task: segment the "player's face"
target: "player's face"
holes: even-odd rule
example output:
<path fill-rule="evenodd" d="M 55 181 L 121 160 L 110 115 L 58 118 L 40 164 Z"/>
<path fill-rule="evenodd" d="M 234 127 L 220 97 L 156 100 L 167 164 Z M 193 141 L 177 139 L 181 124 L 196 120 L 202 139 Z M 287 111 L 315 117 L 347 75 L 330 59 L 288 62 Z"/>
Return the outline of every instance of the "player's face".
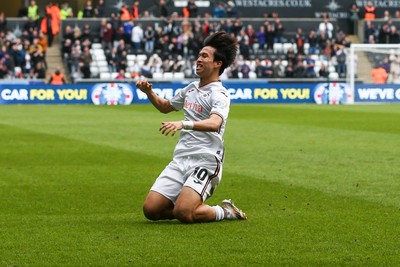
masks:
<path fill-rule="evenodd" d="M 218 71 L 218 69 L 221 64 L 218 62 L 214 62 L 214 56 L 215 48 L 209 46 L 205 46 L 200 52 L 196 62 L 196 72 L 199 77 L 206 77 L 212 74 L 213 72 Z"/>

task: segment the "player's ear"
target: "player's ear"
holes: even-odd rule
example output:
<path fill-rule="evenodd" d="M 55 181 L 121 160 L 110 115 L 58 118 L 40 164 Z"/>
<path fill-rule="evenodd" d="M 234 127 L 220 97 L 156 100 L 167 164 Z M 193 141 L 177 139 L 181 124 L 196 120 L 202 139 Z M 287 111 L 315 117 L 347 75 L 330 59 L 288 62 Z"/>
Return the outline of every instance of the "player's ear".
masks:
<path fill-rule="evenodd" d="M 219 67 L 223 66 L 222 65 L 222 61 L 220 60 L 216 60 L 218 61 L 214 61 L 214 66 Z"/>

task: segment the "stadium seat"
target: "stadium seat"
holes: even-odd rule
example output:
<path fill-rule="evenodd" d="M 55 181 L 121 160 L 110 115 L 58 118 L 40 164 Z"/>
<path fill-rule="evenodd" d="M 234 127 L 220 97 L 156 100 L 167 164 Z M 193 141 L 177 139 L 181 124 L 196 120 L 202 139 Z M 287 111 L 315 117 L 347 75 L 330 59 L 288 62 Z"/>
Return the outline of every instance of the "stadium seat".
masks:
<path fill-rule="evenodd" d="M 93 43 L 92 45 L 92 49 L 102 49 L 102 44 L 100 43 Z"/>
<path fill-rule="evenodd" d="M 331 72 L 329 75 L 329 79 L 336 80 L 334 79 L 339 79 L 339 74 L 336 72 Z"/>
<path fill-rule="evenodd" d="M 139 61 L 143 61 L 147 60 L 147 55 L 145 54 L 138 54 L 136 57 L 137 60 Z"/>
<path fill-rule="evenodd" d="M 97 61 L 101 61 L 106 60 L 106 56 L 103 54 L 94 54 L 94 59 Z"/>
<path fill-rule="evenodd" d="M 110 74 L 111 78 L 112 79 L 116 79 L 116 77 L 117 77 L 119 73 L 117 72 L 113 72 Z"/>
<path fill-rule="evenodd" d="M 100 66 L 98 67 L 99 71 L 100 72 L 109 72 L 109 70 L 108 66 Z"/>
<path fill-rule="evenodd" d="M 95 61 L 97 62 L 97 66 L 99 67 L 103 67 L 106 66 L 107 68 L 108 64 L 107 61 L 103 60 L 98 60 L 100 61 Z"/>
<path fill-rule="evenodd" d="M 153 79 L 158 80 L 164 79 L 163 78 L 163 74 L 159 72 L 155 72 L 154 74 L 153 72 Z"/>
<path fill-rule="evenodd" d="M 107 80 L 111 79 L 111 74 L 108 72 L 101 72 L 100 75 L 100 79 Z"/>
<path fill-rule="evenodd" d="M 163 78 L 165 79 L 172 80 L 174 78 L 174 74 L 171 72 L 167 72 L 163 73 Z"/>
<path fill-rule="evenodd" d="M 273 48 L 274 53 L 279 54 L 277 53 L 282 53 L 283 51 L 283 47 L 282 43 L 274 43 Z"/>
<path fill-rule="evenodd" d="M 283 46 L 283 52 L 286 53 L 287 53 L 288 49 L 290 48 L 294 48 L 293 44 L 291 43 L 284 43 Z"/>
<path fill-rule="evenodd" d="M 137 58 L 136 55 L 132 54 L 128 54 L 127 57 L 128 63 L 130 61 L 134 62 L 136 59 Z"/>
<path fill-rule="evenodd" d="M 176 72 L 173 74 L 173 78 L 176 79 L 180 80 L 178 79 L 184 79 L 185 77 L 184 73 L 182 72 Z"/>
<path fill-rule="evenodd" d="M 257 75 L 254 71 L 250 71 L 249 74 L 249 78 L 252 79 L 257 79 Z"/>

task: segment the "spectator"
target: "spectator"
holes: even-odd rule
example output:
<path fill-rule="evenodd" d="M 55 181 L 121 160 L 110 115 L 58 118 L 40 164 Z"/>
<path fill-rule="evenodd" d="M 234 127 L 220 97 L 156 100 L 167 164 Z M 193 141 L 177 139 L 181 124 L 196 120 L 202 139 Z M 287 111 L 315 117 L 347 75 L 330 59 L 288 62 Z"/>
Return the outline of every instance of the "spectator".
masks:
<path fill-rule="evenodd" d="M 126 71 L 128 66 L 127 57 L 127 52 L 126 50 L 122 50 L 121 54 L 118 55 L 117 69 L 118 73 L 122 68 L 125 72 Z"/>
<path fill-rule="evenodd" d="M 245 60 L 247 61 L 244 61 L 242 65 L 241 65 L 239 70 L 242 75 L 242 79 L 249 79 L 249 74 L 251 70 L 250 67 L 249 61 Z"/>
<path fill-rule="evenodd" d="M 346 76 L 346 56 L 347 58 L 346 52 L 343 46 L 339 46 L 336 48 L 336 52 L 335 54 L 337 63 L 336 67 L 336 71 L 339 75 L 342 78 Z"/>
<path fill-rule="evenodd" d="M 297 62 L 293 70 L 293 77 L 296 78 L 305 78 L 306 70 L 306 68 L 300 55 L 300 58 Z"/>
<path fill-rule="evenodd" d="M 364 36 L 365 40 L 363 41 L 367 43 L 367 42 L 370 38 L 370 36 L 373 36 L 375 38 L 376 29 L 375 28 L 371 21 L 366 21 L 364 32 Z"/>
<path fill-rule="evenodd" d="M 373 4 L 372 1 L 368 1 L 366 6 L 364 8 L 364 18 L 367 20 L 374 20 L 376 17 L 376 8 Z"/>
<path fill-rule="evenodd" d="M 139 22 L 132 30 L 132 32 L 131 39 L 135 53 L 140 53 L 142 49 L 142 45 L 144 38 L 144 32 L 142 28 L 142 26 Z"/>
<path fill-rule="evenodd" d="M 385 70 L 388 74 L 391 73 L 390 69 L 390 65 L 389 58 L 387 57 L 385 57 L 382 62 L 381 65 L 381 67 L 385 69 Z"/>
<path fill-rule="evenodd" d="M 99 18 L 101 18 L 105 17 L 105 7 L 104 0 L 98 0 L 98 3 L 94 9 L 94 15 Z"/>
<path fill-rule="evenodd" d="M 273 26 L 273 29 L 275 34 L 274 38 L 274 42 L 279 43 L 283 43 L 284 41 L 284 28 L 282 23 L 280 19 L 279 18 L 275 18 L 275 22 Z"/>
<path fill-rule="evenodd" d="M 140 2 L 138 1 L 134 1 L 134 2 L 131 7 L 132 11 L 131 18 L 135 20 L 135 19 L 139 19 L 139 6 Z"/>
<path fill-rule="evenodd" d="M 274 61 L 272 69 L 273 72 L 272 75 L 273 78 L 284 78 L 285 76 L 285 68 L 284 66 L 281 58 L 278 58 L 278 59 Z"/>
<path fill-rule="evenodd" d="M 315 69 L 315 61 L 312 57 L 312 54 L 309 53 L 307 56 L 306 61 L 306 71 L 305 76 L 308 78 L 315 78 L 316 76 Z"/>
<path fill-rule="evenodd" d="M 259 45 L 259 49 L 264 50 L 266 47 L 266 37 L 265 26 L 263 25 L 261 25 L 258 32 L 256 33 L 257 41 Z"/>
<path fill-rule="evenodd" d="M 391 18 L 390 14 L 388 10 L 385 10 L 383 16 L 383 20 L 387 21 L 391 19 Z"/>
<path fill-rule="evenodd" d="M 320 33 L 325 32 L 328 39 L 332 39 L 333 37 L 333 32 L 334 28 L 332 23 L 330 22 L 329 22 L 328 18 L 324 18 L 322 22 L 320 23 L 318 28 Z"/>
<path fill-rule="evenodd" d="M 112 42 L 113 40 L 114 31 L 112 27 L 112 24 L 108 22 L 106 22 L 106 24 L 102 31 L 102 44 L 105 49 L 110 50 L 113 46 Z"/>
<path fill-rule="evenodd" d="M 125 79 L 125 73 L 124 69 L 121 68 L 118 72 L 117 77 L 116 75 L 115 79 L 120 80 Z"/>
<path fill-rule="evenodd" d="M 64 34 L 63 38 L 64 40 L 69 39 L 71 40 L 71 42 L 75 41 L 75 39 L 73 31 L 70 25 L 67 25 L 64 30 Z"/>
<path fill-rule="evenodd" d="M 399 34 L 395 25 L 391 25 L 389 35 L 389 43 L 392 44 L 399 44 L 400 42 L 400 38 Z"/>
<path fill-rule="evenodd" d="M 329 73 L 326 68 L 326 66 L 323 62 L 321 65 L 318 74 L 319 72 L 319 77 L 324 78 L 328 78 L 329 74 Z"/>
<path fill-rule="evenodd" d="M 60 11 L 60 16 L 61 20 L 65 20 L 65 19 L 73 17 L 73 11 L 71 7 L 69 6 L 69 2 L 67 1 L 62 4 L 62 7 Z"/>
<path fill-rule="evenodd" d="M 31 20 L 35 21 L 40 18 L 39 14 L 39 10 L 38 5 L 37 5 L 35 0 L 31 0 L 27 10 L 27 15 L 28 19 L 33 19 Z"/>
<path fill-rule="evenodd" d="M 134 22 L 132 20 L 128 20 L 123 22 L 124 33 L 123 36 L 124 41 L 129 44 L 131 41 L 132 35 L 132 31 L 134 27 Z"/>
<path fill-rule="evenodd" d="M 285 73 L 285 77 L 288 78 L 293 78 L 294 76 L 294 70 L 292 61 L 288 61 L 288 65 L 286 66 Z"/>
<path fill-rule="evenodd" d="M 106 59 L 107 57 L 108 67 L 110 72 L 117 72 L 117 67 L 118 57 L 117 48 L 115 47 L 113 47 L 109 53 L 108 52 Z"/>
<path fill-rule="evenodd" d="M 400 59 L 398 55 L 399 54 L 396 54 L 394 50 L 392 50 L 389 57 L 390 67 L 390 74 L 388 77 L 388 83 L 399 83 L 400 67 Z"/>
<path fill-rule="evenodd" d="M 226 16 L 229 18 L 233 18 L 238 16 L 238 11 L 236 6 L 234 2 L 232 1 L 228 1 L 227 3 L 226 12 Z"/>
<path fill-rule="evenodd" d="M 80 64 L 79 62 L 80 70 L 83 74 L 83 78 L 91 78 L 90 64 L 93 62 L 89 47 L 84 45 L 83 50 L 80 56 Z"/>
<path fill-rule="evenodd" d="M 214 9 L 214 17 L 217 18 L 225 18 L 226 16 L 226 8 L 225 8 L 223 3 L 222 2 L 218 2 Z"/>
<path fill-rule="evenodd" d="M 390 26 L 386 23 L 384 23 L 381 27 L 378 34 L 378 42 L 382 44 L 388 44 L 390 41 L 391 30 Z"/>
<path fill-rule="evenodd" d="M 267 50 L 273 50 L 274 41 L 276 37 L 275 35 L 276 33 L 272 24 L 267 24 L 266 38 Z"/>
<path fill-rule="evenodd" d="M 295 37 L 295 41 L 297 48 L 297 53 L 300 54 L 304 54 L 304 50 L 305 36 L 304 36 L 302 28 L 299 27 L 297 30 Z"/>
<path fill-rule="evenodd" d="M 357 25 L 359 20 L 360 12 L 360 11 L 357 5 L 353 3 L 349 11 L 349 34 L 355 34 L 357 31 Z"/>
<path fill-rule="evenodd" d="M 157 13 L 158 17 L 163 18 L 167 18 L 169 13 L 168 11 L 167 4 L 165 0 L 159 0 L 157 7 Z"/>
<path fill-rule="evenodd" d="M 92 5 L 92 1 L 91 0 L 87 0 L 85 8 L 83 10 L 83 14 L 82 14 L 84 18 L 90 18 L 94 17 L 95 13 L 94 14 L 94 9 Z"/>
<path fill-rule="evenodd" d="M 35 38 L 29 49 L 29 53 L 31 57 L 31 59 L 34 65 L 36 66 L 38 62 L 43 62 L 44 60 L 43 48 L 42 47 L 39 43 L 39 39 L 37 38 Z"/>
<path fill-rule="evenodd" d="M 40 61 L 41 62 L 37 62 L 34 66 L 36 67 L 33 70 L 33 74 L 31 75 L 37 79 L 45 79 L 46 77 L 46 71 L 44 67 L 42 62 Z"/>
<path fill-rule="evenodd" d="M 186 16 L 183 17 L 196 18 L 198 15 L 198 8 L 195 2 L 195 0 L 189 0 L 187 5 L 186 8 L 187 11 Z"/>
<path fill-rule="evenodd" d="M 146 26 L 146 30 L 144 32 L 144 40 L 145 42 L 144 49 L 148 54 L 152 54 L 154 50 L 154 42 L 156 35 L 156 33 L 151 25 L 150 24 Z"/>
<path fill-rule="evenodd" d="M 314 30 L 310 30 L 309 34 L 307 38 L 307 43 L 308 41 L 309 45 L 308 53 L 313 55 L 317 54 L 318 38 L 315 31 Z"/>
<path fill-rule="evenodd" d="M 92 43 L 94 39 L 90 24 L 87 23 L 83 25 L 83 29 L 82 30 L 80 39 L 83 40 L 87 39 Z"/>

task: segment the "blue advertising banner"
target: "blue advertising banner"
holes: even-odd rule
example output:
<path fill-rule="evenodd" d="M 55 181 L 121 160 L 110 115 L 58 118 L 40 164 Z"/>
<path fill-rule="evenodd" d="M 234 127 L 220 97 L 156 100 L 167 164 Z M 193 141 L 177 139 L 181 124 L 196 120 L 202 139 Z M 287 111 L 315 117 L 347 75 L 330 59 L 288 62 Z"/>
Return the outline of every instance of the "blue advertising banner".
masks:
<path fill-rule="evenodd" d="M 355 86 L 355 102 L 375 103 L 373 102 L 380 103 L 400 103 L 400 85 L 390 84 L 384 84 L 380 85 L 374 84 L 359 84 Z"/>
<path fill-rule="evenodd" d="M 124 83 L 99 83 L 97 84 L 76 84 L 57 86 L 42 84 L 33 85 L 25 84 L 0 84 L 0 104 L 80 104 L 113 105 L 145 104 L 150 103 L 146 95 L 132 84 Z M 232 103 L 306 103 L 329 104 L 342 104 L 351 103 L 352 99 L 352 93 L 349 88 L 345 83 L 269 83 L 266 81 L 258 81 L 254 82 L 246 81 L 224 81 L 223 84 L 227 88 Z M 174 96 L 191 81 L 185 82 L 159 82 L 153 83 L 153 89 L 156 94 L 166 99 L 170 99 Z"/>

